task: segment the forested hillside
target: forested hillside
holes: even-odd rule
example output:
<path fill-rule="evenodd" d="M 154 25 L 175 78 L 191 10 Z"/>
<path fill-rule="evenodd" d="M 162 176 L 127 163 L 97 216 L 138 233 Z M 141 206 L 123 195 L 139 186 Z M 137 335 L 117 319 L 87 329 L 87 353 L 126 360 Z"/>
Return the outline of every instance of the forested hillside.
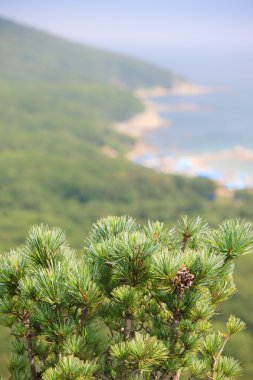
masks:
<path fill-rule="evenodd" d="M 178 176 L 170 176 L 132 165 L 126 161 L 124 155 L 134 141 L 118 133 L 112 129 L 113 122 L 127 118 L 142 110 L 142 103 L 131 94 L 131 88 L 142 86 L 169 85 L 174 77 L 171 73 L 141 61 L 68 42 L 41 32 L 0 19 L 0 156 L 1 183 L 0 200 L 0 251 L 5 251 L 23 242 L 29 228 L 33 224 L 44 222 L 50 225 L 57 225 L 64 229 L 72 246 L 80 250 L 87 232 L 94 221 L 109 214 L 131 214 L 140 222 L 159 219 L 172 225 L 181 214 L 202 215 L 213 225 L 228 217 L 239 217 L 253 218 L 253 196 L 248 192 L 238 193 L 235 200 L 215 199 L 216 184 L 206 179 L 190 179 Z M 253 348 L 249 333 L 253 330 L 251 291 L 249 284 L 253 279 L 250 267 L 253 257 L 248 256 L 241 262 L 237 277 L 240 292 L 232 306 L 248 325 L 248 331 L 241 342 L 245 348 L 241 354 L 241 360 L 247 364 L 249 380 L 253 375 L 253 364 L 250 371 L 250 353 Z M 105 147 L 113 149 L 115 159 L 105 155 Z M 5 345 L 0 348 L 3 353 L 7 350 Z M 7 367 L 2 364 L 0 368 L 5 372 Z"/>
<path fill-rule="evenodd" d="M 58 38 L 52 36 L 34 29 L 25 27 L 1 18 L 0 19 L 0 44 L 1 54 L 0 58 L 1 72 L 1 77 L 10 80 L 24 82 L 38 80 L 49 81 L 55 83 L 70 81 L 79 81 L 88 83 L 95 82 L 112 84 L 118 86 L 125 86 L 130 87 L 162 85 L 166 86 L 170 85 L 171 81 L 177 78 L 174 74 L 143 61 L 87 46 L 84 46 Z"/>

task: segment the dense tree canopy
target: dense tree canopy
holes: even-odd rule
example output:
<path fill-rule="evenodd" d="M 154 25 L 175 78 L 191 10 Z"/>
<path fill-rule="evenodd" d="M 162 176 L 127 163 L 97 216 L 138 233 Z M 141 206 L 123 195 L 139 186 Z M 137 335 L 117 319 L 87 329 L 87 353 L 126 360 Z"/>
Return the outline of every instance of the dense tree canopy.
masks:
<path fill-rule="evenodd" d="M 94 225 L 79 259 L 70 248 L 61 230 L 43 225 L 33 227 L 24 245 L 2 257 L 0 265 L 0 309 L 13 336 L 13 350 L 10 363 L 11 379 L 53 380 L 65 379 L 161 379 L 202 378 L 216 380 L 236 379 L 241 373 L 239 362 L 231 357 L 223 356 L 223 350 L 231 336 L 245 328 L 244 322 L 232 315 L 228 318 L 225 335 L 214 329 L 211 320 L 220 304 L 233 295 L 236 289 L 233 279 L 234 261 L 253 249 L 253 226 L 249 223 L 237 220 L 227 220 L 216 229 L 210 229 L 206 222 L 200 218 L 190 219 L 184 216 L 175 228 L 169 229 L 163 223 L 157 222 L 141 227 L 130 217 L 105 217 Z"/>

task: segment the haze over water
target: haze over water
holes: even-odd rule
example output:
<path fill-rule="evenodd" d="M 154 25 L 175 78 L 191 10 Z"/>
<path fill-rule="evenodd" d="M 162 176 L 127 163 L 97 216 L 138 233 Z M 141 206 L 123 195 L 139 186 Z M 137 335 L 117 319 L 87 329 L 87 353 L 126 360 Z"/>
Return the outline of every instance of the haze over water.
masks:
<path fill-rule="evenodd" d="M 186 51 L 176 51 L 169 54 L 156 52 L 155 61 L 165 67 L 176 68 L 178 72 L 194 83 L 215 87 L 220 90 L 211 94 L 192 96 L 172 96 L 155 99 L 155 102 L 163 104 L 190 104 L 197 109 L 193 112 L 166 112 L 161 114 L 162 117 L 171 121 L 171 128 L 158 129 L 148 136 L 148 142 L 155 146 L 162 156 L 178 156 L 178 164 L 175 170 L 186 174 L 191 168 L 191 157 L 211 153 L 211 161 L 203 163 L 203 167 L 197 169 L 196 174 L 223 180 L 228 187 L 235 188 L 240 188 L 253 185 L 253 152 L 253 127 L 253 109 L 252 105 L 253 93 L 253 76 L 251 70 L 253 62 L 253 52 L 241 50 L 193 50 Z M 219 155 L 226 150 L 231 150 L 229 155 Z"/>

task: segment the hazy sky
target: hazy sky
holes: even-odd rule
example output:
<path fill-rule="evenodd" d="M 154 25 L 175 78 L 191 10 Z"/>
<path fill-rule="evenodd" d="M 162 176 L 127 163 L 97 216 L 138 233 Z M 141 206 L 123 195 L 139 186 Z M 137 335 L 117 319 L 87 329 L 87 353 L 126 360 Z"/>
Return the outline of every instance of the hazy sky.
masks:
<path fill-rule="evenodd" d="M 0 0 L 0 15 L 55 33 L 71 39 L 124 51 L 138 51 L 139 48 L 144 50 L 150 46 L 188 48 L 188 47 L 233 48 L 251 49 L 253 45 L 253 0 Z"/>
<path fill-rule="evenodd" d="M 252 75 L 253 57 L 253 0 L 0 0 L 0 15 L 53 33 L 73 40 L 137 56 L 171 69 L 194 81 L 202 83 L 210 83 L 225 84 L 233 79 L 241 82 L 244 75 L 245 81 Z"/>

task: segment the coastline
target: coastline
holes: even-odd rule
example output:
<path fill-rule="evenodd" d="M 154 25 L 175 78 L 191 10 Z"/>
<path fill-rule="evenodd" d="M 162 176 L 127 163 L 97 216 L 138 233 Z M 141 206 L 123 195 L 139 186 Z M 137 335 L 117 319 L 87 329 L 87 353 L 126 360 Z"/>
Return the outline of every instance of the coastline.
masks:
<path fill-rule="evenodd" d="M 219 91 L 223 91 L 223 88 L 216 88 L 209 86 L 196 85 L 190 82 L 182 81 L 174 81 L 170 88 L 159 87 L 147 88 L 140 88 L 135 91 L 135 95 L 140 98 L 143 99 L 160 97 L 169 96 L 189 96 L 211 94 Z"/>
<path fill-rule="evenodd" d="M 182 154 L 169 154 L 166 156 L 162 156 L 159 151 L 151 144 L 147 142 L 147 136 L 156 129 L 165 128 L 171 128 L 172 124 L 170 120 L 162 118 L 159 113 L 168 112 L 197 112 L 201 109 L 194 102 L 194 95 L 201 95 L 212 94 L 225 90 L 220 88 L 215 88 L 197 85 L 186 82 L 177 82 L 170 88 L 158 88 L 139 89 L 135 91 L 135 96 L 138 97 L 144 106 L 144 111 L 123 122 L 117 123 L 114 126 L 117 131 L 134 138 L 134 143 L 132 148 L 127 154 L 127 159 L 136 164 L 150 168 L 157 171 L 169 174 L 177 174 L 190 177 L 201 177 L 208 178 L 215 181 L 224 191 L 219 192 L 223 194 L 225 190 L 227 198 L 228 193 L 233 194 L 233 190 L 253 187 L 253 174 L 243 173 L 243 168 L 239 176 L 232 168 L 234 162 L 238 168 L 246 164 L 253 164 L 253 151 L 241 146 L 236 146 L 231 149 L 226 149 L 216 152 L 193 153 L 186 156 Z M 168 102 L 164 104 L 155 103 L 152 98 L 166 97 L 175 96 L 179 97 L 192 96 L 193 103 L 189 103 L 179 102 L 175 104 Z"/>
<path fill-rule="evenodd" d="M 141 101 L 144 106 L 144 111 L 125 121 L 114 124 L 114 128 L 119 132 L 134 138 L 135 142 L 131 150 L 127 153 L 127 157 L 130 161 L 134 161 L 141 155 L 157 154 L 157 151 L 155 147 L 145 142 L 145 137 L 151 132 L 156 129 L 163 128 L 171 128 L 171 121 L 167 119 L 163 119 L 159 114 L 159 112 L 197 112 L 199 108 L 193 103 L 185 103 L 170 105 L 157 104 L 150 99 L 168 96 L 189 96 L 210 94 L 219 91 L 212 87 L 196 85 L 189 82 L 175 81 L 170 88 L 161 87 L 147 88 L 140 88 L 135 91 L 135 96 Z M 164 167 L 159 170 L 168 174 L 168 168 Z"/>
<path fill-rule="evenodd" d="M 141 97 L 136 94 L 136 96 L 140 99 L 144 106 L 143 112 L 137 114 L 131 118 L 125 121 L 116 123 L 114 127 L 118 132 L 129 136 L 134 139 L 134 143 L 132 148 L 127 154 L 127 159 L 131 161 L 135 161 L 138 157 L 149 153 L 151 152 L 155 154 L 156 150 L 152 145 L 145 143 L 145 137 L 151 132 L 156 129 L 163 128 L 169 128 L 172 123 L 168 120 L 163 120 L 156 109 L 155 104 L 149 101 L 147 97 Z"/>

